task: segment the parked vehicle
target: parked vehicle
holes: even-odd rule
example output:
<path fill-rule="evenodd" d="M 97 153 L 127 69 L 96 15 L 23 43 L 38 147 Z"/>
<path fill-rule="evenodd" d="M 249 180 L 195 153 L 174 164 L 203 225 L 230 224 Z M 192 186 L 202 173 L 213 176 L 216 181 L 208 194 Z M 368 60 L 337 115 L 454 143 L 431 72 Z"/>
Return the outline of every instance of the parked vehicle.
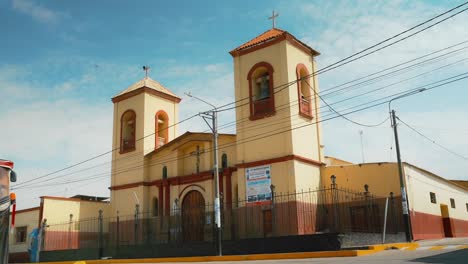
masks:
<path fill-rule="evenodd" d="M 0 264 L 7 264 L 8 262 L 9 249 L 8 248 L 8 239 L 10 228 L 10 206 L 15 204 L 15 198 L 14 194 L 10 194 L 10 182 L 16 182 L 16 174 L 13 170 L 14 163 L 10 161 L 0 159 Z M 14 211 L 12 214 L 12 225 L 14 225 Z"/>

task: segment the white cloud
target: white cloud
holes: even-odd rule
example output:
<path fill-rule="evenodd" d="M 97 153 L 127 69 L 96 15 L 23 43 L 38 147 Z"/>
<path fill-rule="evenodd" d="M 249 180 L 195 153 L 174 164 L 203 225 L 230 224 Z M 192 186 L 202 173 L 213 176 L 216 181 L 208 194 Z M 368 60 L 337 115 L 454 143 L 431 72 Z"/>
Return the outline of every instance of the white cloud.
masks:
<path fill-rule="evenodd" d="M 34 19 L 40 22 L 44 23 L 53 24 L 57 23 L 62 15 L 61 13 L 54 11 L 37 4 L 37 2 L 33 2 L 28 0 L 12 0 L 12 8 L 22 13 L 30 16 Z"/>

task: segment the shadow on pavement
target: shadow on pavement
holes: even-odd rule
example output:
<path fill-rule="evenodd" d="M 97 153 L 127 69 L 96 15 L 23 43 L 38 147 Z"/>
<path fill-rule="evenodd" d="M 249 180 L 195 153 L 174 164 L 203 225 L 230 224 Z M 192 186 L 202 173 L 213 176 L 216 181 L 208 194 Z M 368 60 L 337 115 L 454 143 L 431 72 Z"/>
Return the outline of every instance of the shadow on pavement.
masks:
<path fill-rule="evenodd" d="M 468 249 L 460 249 L 462 250 L 458 250 L 440 254 L 435 255 L 426 257 L 418 258 L 411 260 L 411 262 L 428 263 L 437 263 L 450 264 L 454 264 L 467 263 L 468 255 Z"/>

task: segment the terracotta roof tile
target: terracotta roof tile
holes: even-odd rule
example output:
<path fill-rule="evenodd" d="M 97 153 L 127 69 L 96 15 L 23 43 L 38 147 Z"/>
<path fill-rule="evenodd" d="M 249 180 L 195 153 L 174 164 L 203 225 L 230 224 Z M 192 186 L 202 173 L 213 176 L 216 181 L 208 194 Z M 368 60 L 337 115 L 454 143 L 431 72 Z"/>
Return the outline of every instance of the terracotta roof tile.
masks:
<path fill-rule="evenodd" d="M 287 31 L 276 28 L 273 28 L 263 33 L 251 40 L 230 51 L 231 55 L 233 55 L 240 51 L 247 50 L 250 48 L 272 41 L 281 37 L 284 37 L 297 43 L 313 53 L 315 55 L 319 55 L 320 53 L 316 51 L 307 45 L 296 38 L 291 34 Z"/>
<path fill-rule="evenodd" d="M 270 40 L 274 39 L 286 33 L 286 31 L 280 29 L 274 28 L 263 33 L 251 40 L 234 49 L 233 51 L 241 50 L 267 41 Z"/>

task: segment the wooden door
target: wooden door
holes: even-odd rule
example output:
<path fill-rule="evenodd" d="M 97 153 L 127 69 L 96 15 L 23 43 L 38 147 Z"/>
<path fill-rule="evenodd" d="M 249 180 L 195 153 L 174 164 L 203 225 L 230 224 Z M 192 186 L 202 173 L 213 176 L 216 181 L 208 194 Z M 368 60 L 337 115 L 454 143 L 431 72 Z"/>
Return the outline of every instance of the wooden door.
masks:
<path fill-rule="evenodd" d="M 272 211 L 270 210 L 264 210 L 263 213 L 263 223 L 264 237 L 266 237 L 272 234 L 273 229 L 272 222 Z"/>
<path fill-rule="evenodd" d="M 453 237 L 453 234 L 451 224 L 451 220 L 449 214 L 448 206 L 443 204 L 440 205 L 441 211 L 442 221 L 444 232 L 444 236 L 447 237 Z"/>
<path fill-rule="evenodd" d="M 201 193 L 197 191 L 190 191 L 184 198 L 182 204 L 182 221 L 183 241 L 203 241 L 204 237 L 205 213 L 205 202 L 203 197 Z"/>

